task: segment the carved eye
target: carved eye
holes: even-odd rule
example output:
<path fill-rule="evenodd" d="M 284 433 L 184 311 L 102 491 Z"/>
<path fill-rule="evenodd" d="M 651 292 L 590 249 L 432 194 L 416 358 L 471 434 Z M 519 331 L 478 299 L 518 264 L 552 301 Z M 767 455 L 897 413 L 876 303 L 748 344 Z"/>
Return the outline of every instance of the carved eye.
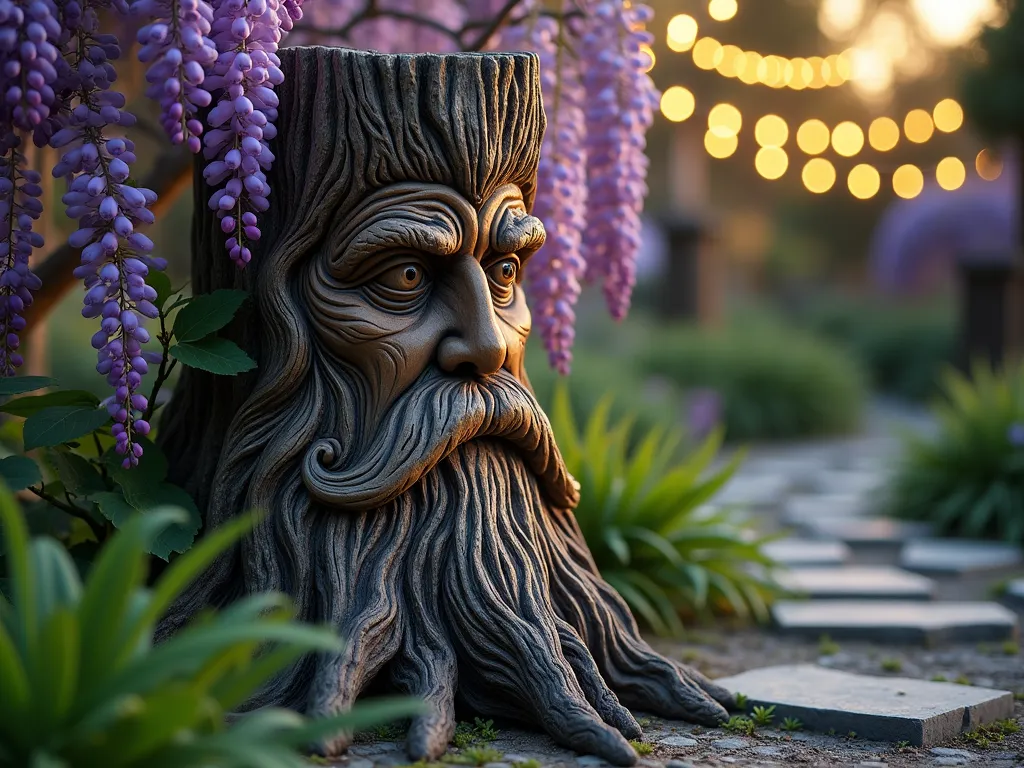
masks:
<path fill-rule="evenodd" d="M 514 283 L 518 275 L 519 266 L 517 261 L 512 259 L 506 259 L 493 264 L 488 270 L 489 276 L 494 282 L 503 287 L 509 287 Z"/>
<path fill-rule="evenodd" d="M 396 292 L 413 292 L 422 286 L 426 278 L 424 269 L 416 264 L 404 264 L 385 271 L 376 280 L 381 286 Z"/>

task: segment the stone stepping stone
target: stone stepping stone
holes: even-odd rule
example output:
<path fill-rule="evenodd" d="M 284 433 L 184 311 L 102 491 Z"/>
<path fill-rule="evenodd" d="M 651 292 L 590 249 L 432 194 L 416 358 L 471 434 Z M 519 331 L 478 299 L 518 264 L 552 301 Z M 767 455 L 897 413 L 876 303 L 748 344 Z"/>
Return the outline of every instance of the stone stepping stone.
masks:
<path fill-rule="evenodd" d="M 841 542 L 798 538 L 793 537 L 769 542 L 762 547 L 763 553 L 781 566 L 789 568 L 819 567 L 842 566 L 850 559 L 851 553 L 848 547 Z"/>
<path fill-rule="evenodd" d="M 949 742 L 964 731 L 998 720 L 1013 717 L 1013 694 L 1005 691 L 903 678 L 865 676 L 803 664 L 760 668 L 715 681 L 729 690 L 745 694 L 752 705 L 775 706 L 775 721 L 780 722 L 787 717 L 796 717 L 810 731 L 845 733 L 853 731 L 861 738 L 894 743 L 904 740 L 919 748 Z"/>
<path fill-rule="evenodd" d="M 740 506 L 762 508 L 768 508 L 777 506 L 785 496 L 790 484 L 789 478 L 776 474 L 752 475 L 742 474 L 733 477 L 716 496 L 714 502 L 720 506 Z"/>
<path fill-rule="evenodd" d="M 782 521 L 785 525 L 803 527 L 823 520 L 848 519 L 867 515 L 869 510 L 866 498 L 859 494 L 797 494 L 787 499 L 783 508 Z"/>
<path fill-rule="evenodd" d="M 809 521 L 801 527 L 806 533 L 814 537 L 841 541 L 851 546 L 861 547 L 900 546 L 913 539 L 925 538 L 933 532 L 933 526 L 928 523 L 899 521 L 885 518 L 845 517 L 823 517 Z"/>
<path fill-rule="evenodd" d="M 817 638 L 825 633 L 836 640 L 861 640 L 893 644 L 914 644 L 993 642 L 1015 639 L 1017 630 L 1016 614 L 995 602 L 940 602 L 861 600 L 830 600 L 794 601 L 782 600 L 772 605 L 772 615 L 777 628 L 781 633 Z"/>
<path fill-rule="evenodd" d="M 908 542 L 901 551 L 899 565 L 905 569 L 922 573 L 953 575 L 1017 566 L 1024 563 L 1020 549 L 1010 544 L 962 539 L 922 539 Z"/>
<path fill-rule="evenodd" d="M 819 473 L 815 476 L 813 486 L 816 490 L 822 493 L 870 495 L 879 491 L 885 486 L 886 476 L 884 472 L 839 469 L 841 470 L 828 470 Z"/>
<path fill-rule="evenodd" d="M 1019 607 L 1024 608 L 1024 578 L 1010 580 L 1006 585 L 1004 596 L 1008 601 Z"/>
<path fill-rule="evenodd" d="M 847 566 L 840 568 L 803 568 L 777 574 L 776 579 L 786 589 L 801 596 L 812 599 L 839 600 L 903 600 L 926 601 L 933 600 L 936 586 L 934 581 L 926 577 L 888 566 Z"/>

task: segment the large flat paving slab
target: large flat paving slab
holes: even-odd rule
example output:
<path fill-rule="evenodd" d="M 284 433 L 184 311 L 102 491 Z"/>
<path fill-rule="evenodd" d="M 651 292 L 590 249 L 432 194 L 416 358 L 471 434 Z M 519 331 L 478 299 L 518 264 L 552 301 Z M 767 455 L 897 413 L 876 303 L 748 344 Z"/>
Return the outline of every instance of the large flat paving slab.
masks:
<path fill-rule="evenodd" d="M 786 495 L 790 484 L 790 479 L 786 475 L 770 474 L 752 475 L 740 474 L 731 479 L 715 497 L 715 503 L 720 506 L 731 506 L 761 508 L 769 508 L 776 507 Z"/>
<path fill-rule="evenodd" d="M 936 584 L 932 579 L 889 566 L 847 566 L 838 568 L 800 568 L 777 574 L 776 578 L 783 587 L 796 595 L 813 599 L 866 600 L 901 600 L 928 601 L 934 598 Z"/>
<path fill-rule="evenodd" d="M 882 490 L 886 481 L 886 476 L 884 472 L 847 469 L 836 469 L 818 473 L 814 478 L 813 488 L 822 493 L 842 493 L 870 495 Z"/>
<path fill-rule="evenodd" d="M 808 535 L 817 538 L 841 541 L 853 547 L 898 547 L 912 540 L 925 538 L 931 535 L 934 526 L 924 522 L 915 522 L 899 521 L 886 518 L 873 518 L 853 516 L 829 516 L 812 519 L 801 525 L 801 529 Z"/>
<path fill-rule="evenodd" d="M 1024 564 L 1024 558 L 1019 548 L 1010 544 L 962 539 L 923 539 L 908 542 L 901 551 L 899 565 L 906 569 L 922 573 L 954 575 L 1018 566 Z"/>
<path fill-rule="evenodd" d="M 1006 585 L 1004 593 L 1004 598 L 1019 609 L 1024 607 L 1024 578 L 1011 579 Z"/>
<path fill-rule="evenodd" d="M 903 678 L 864 676 L 803 664 L 770 667 L 752 670 L 715 681 L 728 689 L 746 695 L 751 705 L 774 706 L 776 723 L 790 716 L 799 719 L 807 729 L 820 732 L 855 733 L 862 738 L 893 743 L 906 741 L 915 746 L 924 747 L 946 743 L 964 731 L 1013 715 L 1013 694 L 1007 691 Z"/>
<path fill-rule="evenodd" d="M 898 600 L 818 600 L 804 601 L 782 600 L 772 606 L 772 616 L 777 630 L 782 633 L 817 638 L 825 634 L 837 640 L 861 640 L 892 644 L 920 644 L 994 642 L 1014 639 L 1018 633 L 1016 615 L 1005 607 L 993 602 L 929 602 Z"/>
<path fill-rule="evenodd" d="M 850 560 L 851 554 L 849 547 L 841 542 L 799 538 L 794 537 L 769 542 L 763 546 L 762 552 L 781 565 L 790 568 L 841 566 Z"/>
<path fill-rule="evenodd" d="M 786 525 L 802 527 L 815 522 L 836 519 L 847 519 L 866 516 L 870 509 L 868 501 L 862 494 L 796 494 L 792 495 L 783 503 L 782 522 Z"/>

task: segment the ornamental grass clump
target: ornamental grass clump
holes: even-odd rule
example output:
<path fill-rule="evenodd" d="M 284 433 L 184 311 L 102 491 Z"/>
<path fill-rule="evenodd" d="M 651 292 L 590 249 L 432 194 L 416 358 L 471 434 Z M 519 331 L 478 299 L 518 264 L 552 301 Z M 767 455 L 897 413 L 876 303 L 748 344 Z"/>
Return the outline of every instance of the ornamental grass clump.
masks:
<path fill-rule="evenodd" d="M 185 586 L 199 576 L 218 554 L 249 530 L 253 519 L 244 517 L 210 533 L 186 555 L 176 559 L 150 589 L 146 587 L 148 547 L 163 530 L 184 518 L 183 513 L 167 508 L 134 518 L 107 543 L 83 585 L 68 553 L 48 536 L 29 539 L 26 525 L 9 492 L 0 484 L 0 527 L 6 547 L 7 596 L 0 599 L 0 768 L 76 768 L 95 765 L 110 768 L 298 768 L 308 764 L 301 753 L 305 746 L 334 735 L 421 712 L 422 704 L 409 699 L 379 700 L 333 718 L 312 721 L 284 709 L 264 709 L 248 713 L 228 725 L 224 714 L 240 706 L 278 672 L 308 652 L 340 652 L 342 642 L 328 630 L 291 622 L 291 610 L 283 595 L 257 594 L 205 618 L 159 645 L 153 646 L 154 626 Z"/>
<path fill-rule="evenodd" d="M 908 519 L 929 521 L 941 534 L 994 539 L 1024 545 L 1024 366 L 1019 365 L 1000 371 L 994 371 L 986 365 L 974 364 L 970 378 L 950 369 L 943 377 L 943 395 L 932 408 L 939 427 L 935 436 L 907 434 L 904 455 L 888 486 L 887 503 L 890 514 Z"/>
<path fill-rule="evenodd" d="M 609 424 L 610 398 L 605 398 L 589 418 L 582 432 L 577 428 L 565 386 L 557 387 L 551 412 L 552 427 L 570 473 L 581 483 L 581 499 L 574 513 L 602 577 L 622 595 L 638 619 L 660 635 L 679 635 L 683 630 L 681 615 L 706 615 L 716 611 L 763 620 L 768 615 L 767 604 L 779 590 L 768 574 L 774 563 L 761 550 L 768 538 L 759 536 L 730 510 L 716 510 L 707 505 L 734 474 L 743 456 L 739 453 L 719 469 L 711 468 L 722 442 L 722 431 L 718 428 L 682 461 L 675 459 L 683 434 L 655 427 L 646 433 L 634 449 L 630 447 L 631 419 Z"/>

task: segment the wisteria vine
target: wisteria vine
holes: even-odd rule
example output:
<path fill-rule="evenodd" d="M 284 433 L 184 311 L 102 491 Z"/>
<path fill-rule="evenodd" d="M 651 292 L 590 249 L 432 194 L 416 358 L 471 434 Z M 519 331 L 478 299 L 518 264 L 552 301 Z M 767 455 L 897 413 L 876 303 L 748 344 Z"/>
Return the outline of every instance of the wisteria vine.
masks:
<path fill-rule="evenodd" d="M 113 431 L 125 467 L 138 464 L 149 425 L 142 415 L 152 410 L 140 386 L 150 364 L 162 360 L 160 353 L 147 350 L 146 319 L 159 316 L 148 274 L 166 266 L 140 228 L 153 222 L 157 194 L 134 181 L 135 146 L 125 133 L 136 121 L 123 94 L 113 89 L 122 42 L 135 37 L 137 60 L 145 65 L 145 94 L 159 106 L 159 124 L 169 140 L 205 157 L 204 177 L 214 191 L 208 202 L 219 218 L 227 257 L 244 269 L 261 235 L 258 216 L 270 206 L 268 181 L 278 104 L 274 89 L 284 79 L 276 51 L 293 28 L 296 42 L 347 45 L 391 52 L 531 49 L 539 54 L 549 126 L 542 149 L 535 213 L 548 224 L 549 241 L 534 259 L 529 280 L 530 302 L 553 367 L 569 372 L 577 301 L 582 281 L 601 281 L 612 316 L 622 318 L 628 308 L 640 235 L 640 214 L 646 192 L 645 136 L 657 99 L 645 50 L 650 10 L 627 0 L 373 0 L 317 0 L 304 9 L 300 0 L 0 0 L 0 297 L 0 374 L 11 376 L 22 363 L 19 347 L 27 308 L 41 283 L 29 266 L 44 240 L 32 227 L 43 211 L 41 176 L 30 165 L 25 140 L 61 150 L 52 175 L 64 180 L 66 215 L 78 224 L 68 243 L 82 254 L 74 275 L 85 284 L 83 316 L 100 321 L 92 342 L 98 353 L 97 367 L 114 392 L 104 403 L 114 420 Z M 120 34 L 100 31 L 109 19 Z"/>

